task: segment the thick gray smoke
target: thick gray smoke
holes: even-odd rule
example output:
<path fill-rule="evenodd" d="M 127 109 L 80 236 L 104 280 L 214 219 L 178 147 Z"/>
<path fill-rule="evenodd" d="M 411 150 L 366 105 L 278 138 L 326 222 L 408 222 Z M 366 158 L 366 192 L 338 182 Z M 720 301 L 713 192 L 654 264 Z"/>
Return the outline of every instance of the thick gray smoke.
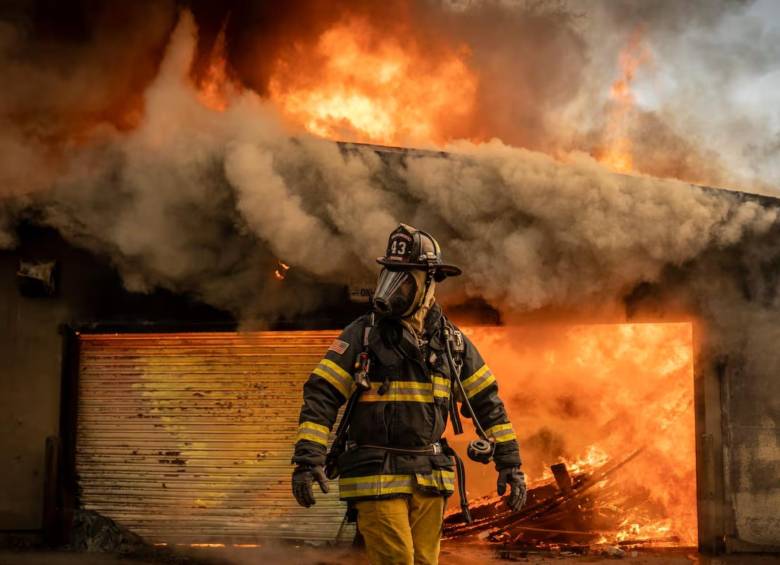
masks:
<path fill-rule="evenodd" d="M 0 248 L 14 246 L 15 221 L 24 216 L 57 229 L 65 238 L 110 260 L 129 290 L 143 292 L 159 287 L 191 295 L 234 314 L 249 326 L 342 302 L 338 289 L 351 282 L 371 283 L 388 234 L 400 221 L 424 228 L 440 239 L 447 259 L 465 268 L 463 276 L 440 285 L 442 301 L 450 304 L 481 297 L 508 319 L 530 311 L 561 307 L 609 316 L 615 304 L 664 317 L 679 300 L 686 319 L 694 312 L 706 320 L 704 339 L 697 335 L 697 355 L 725 354 L 751 378 L 731 380 L 756 396 L 744 415 L 736 403 L 726 409 L 746 426 L 776 440 L 780 409 L 769 386 L 777 381 L 779 210 L 734 192 L 706 190 L 678 180 L 613 174 L 586 152 L 603 141 L 604 86 L 615 79 L 616 56 L 634 27 L 642 23 L 656 61 L 678 59 L 691 81 L 682 83 L 676 70 L 665 102 L 637 109 L 628 122 L 639 171 L 727 183 L 748 178 L 750 189 L 780 178 L 769 163 L 777 146 L 777 124 L 754 109 L 741 114 L 729 96 L 718 96 L 717 82 L 729 83 L 742 61 L 755 74 L 771 69 L 779 42 L 770 34 L 739 35 L 737 55 L 710 53 L 713 39 L 745 6 L 723 2 L 609 2 L 578 18 L 579 2 L 559 3 L 554 11 L 533 2 L 507 20 L 507 5 L 483 2 L 417 13 L 472 45 L 474 61 L 483 72 L 479 106 L 485 123 L 465 124 L 464 136 L 482 124 L 489 142 L 454 141 L 440 152 L 378 153 L 368 146 L 345 146 L 290 130 L 256 90 L 244 88 L 222 112 L 208 108 L 200 99 L 191 74 L 198 38 L 194 17 L 153 1 L 121 27 L 121 34 L 99 33 L 82 53 L 70 54 L 85 63 L 56 69 L 58 41 L 30 52 L 24 26 L 0 26 L 0 228 Z M 773 515 L 780 497 L 768 471 L 778 465 L 774 452 L 755 460 L 755 441 L 745 431 L 730 469 L 759 469 L 740 475 L 739 505 L 748 492 Z M 564 449 L 543 429 L 528 444 L 550 452 Z M 757 540 L 777 541 L 754 523 L 740 524 Z M 274 278 L 280 260 L 291 266 L 285 281 Z M 733 169 L 719 150 L 725 149 L 743 166 Z M 537 46 L 542 54 L 523 59 Z M 522 397 L 523 409 L 537 400 Z M 136 3 L 112 3 L 120 10 Z"/>
<path fill-rule="evenodd" d="M 165 3 L 144 1 L 135 6 L 120 4 L 91 16 L 92 21 L 79 23 L 90 30 L 81 32 L 89 40 L 78 40 L 45 33 L 46 21 L 35 21 L 24 7 L 31 3 L 17 2 L 0 5 L 0 71 L 2 75 L 0 94 L 0 197 L 26 194 L 47 189 L 62 172 L 65 158 L 86 141 L 87 128 L 103 123 L 132 97 L 127 92 L 140 91 L 156 72 L 156 61 L 176 21 L 176 11 Z M 53 19 L 66 17 L 70 12 L 65 3 L 47 6 L 53 12 L 47 16 Z M 141 107 L 132 107 L 132 113 L 140 113 Z M 13 12 L 16 5 L 20 13 Z"/>
<path fill-rule="evenodd" d="M 448 259 L 465 266 L 466 276 L 447 285 L 450 301 L 479 296 L 507 312 L 617 300 L 640 282 L 657 281 L 668 265 L 682 265 L 708 249 L 728 247 L 747 235 L 764 233 L 776 220 L 776 210 L 671 180 L 612 174 L 584 153 L 568 152 L 563 161 L 496 141 L 483 144 L 457 142 L 448 147 L 450 157 L 418 152 L 391 166 L 369 147 L 342 150 L 337 144 L 286 131 L 271 107 L 250 90 L 235 96 L 226 112 L 213 111 L 202 104 L 189 76 L 198 34 L 192 17 L 185 11 L 172 35 L 154 79 L 143 91 L 138 121 L 127 129 L 106 126 L 55 155 L 11 137 L 21 130 L 5 127 L 3 142 L 16 148 L 3 158 L 3 191 L 13 196 L 10 206 L 35 208 L 42 222 L 55 227 L 69 239 L 112 259 L 130 290 L 145 291 L 158 286 L 189 293 L 247 319 L 270 319 L 282 313 L 311 310 L 328 299 L 319 281 L 338 284 L 371 280 L 388 233 L 401 221 L 431 230 L 441 241 Z M 160 24 L 138 42 L 152 46 L 170 23 L 167 11 L 157 18 Z M 293 266 L 288 281 L 279 282 L 272 277 L 278 259 Z M 12 233 L 0 230 L 0 245 L 11 245 Z"/>

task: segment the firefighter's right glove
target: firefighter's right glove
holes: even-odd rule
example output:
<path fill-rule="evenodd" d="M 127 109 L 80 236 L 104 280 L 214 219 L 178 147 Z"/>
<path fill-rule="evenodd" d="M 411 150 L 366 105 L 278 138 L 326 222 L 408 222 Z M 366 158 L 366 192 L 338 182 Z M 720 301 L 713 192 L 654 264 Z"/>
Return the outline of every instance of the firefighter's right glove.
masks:
<path fill-rule="evenodd" d="M 292 491 L 296 500 L 300 505 L 308 508 L 315 504 L 315 500 L 312 486 L 314 481 L 318 483 L 321 491 L 326 494 L 329 492 L 329 488 L 328 481 L 324 473 L 323 467 L 319 465 L 315 466 L 299 465 L 295 467 L 292 476 Z"/>
<path fill-rule="evenodd" d="M 510 489 L 510 493 L 506 500 L 508 506 L 515 512 L 519 511 L 525 503 L 527 495 L 527 489 L 525 481 L 525 476 L 518 466 L 512 466 L 503 468 L 498 471 L 497 489 L 499 496 L 503 496 L 508 485 Z"/>

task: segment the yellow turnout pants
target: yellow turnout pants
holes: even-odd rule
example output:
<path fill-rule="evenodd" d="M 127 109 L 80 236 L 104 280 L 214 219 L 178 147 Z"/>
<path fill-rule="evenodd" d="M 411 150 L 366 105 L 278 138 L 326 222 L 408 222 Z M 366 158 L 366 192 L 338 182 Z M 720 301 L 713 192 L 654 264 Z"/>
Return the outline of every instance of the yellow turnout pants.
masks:
<path fill-rule="evenodd" d="M 364 538 L 369 560 L 372 565 L 436 565 L 438 561 L 445 498 L 440 495 L 432 495 L 415 490 L 410 497 L 376 500 L 356 501 L 358 529 Z"/>

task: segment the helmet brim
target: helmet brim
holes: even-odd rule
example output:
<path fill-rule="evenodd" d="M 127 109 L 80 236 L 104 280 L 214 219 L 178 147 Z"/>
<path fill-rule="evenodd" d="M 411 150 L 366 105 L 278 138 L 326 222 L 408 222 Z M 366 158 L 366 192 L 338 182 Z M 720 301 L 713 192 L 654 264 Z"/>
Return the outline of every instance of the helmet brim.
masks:
<path fill-rule="evenodd" d="M 384 257 L 380 257 L 376 259 L 377 263 L 391 268 L 404 269 L 412 269 L 427 270 L 427 266 L 419 263 L 411 263 L 389 260 Z M 462 270 L 458 266 L 447 264 L 438 264 L 434 266 L 438 275 L 443 275 L 441 278 L 458 276 L 462 274 Z"/>

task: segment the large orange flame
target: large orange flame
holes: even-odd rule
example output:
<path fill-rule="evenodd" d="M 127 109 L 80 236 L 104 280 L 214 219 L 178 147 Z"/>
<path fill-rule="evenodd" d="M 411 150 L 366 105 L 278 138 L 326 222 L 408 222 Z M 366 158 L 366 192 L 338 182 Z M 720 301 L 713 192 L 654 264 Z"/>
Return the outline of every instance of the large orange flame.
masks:
<path fill-rule="evenodd" d="M 467 331 L 499 380 L 500 392 L 521 442 L 525 470 L 532 482 L 553 480 L 548 465 L 564 461 L 572 473 L 591 472 L 606 464 L 615 465 L 639 448 L 642 453 L 607 479 L 614 497 L 601 502 L 622 512 L 622 522 L 606 541 L 666 538 L 673 544 L 691 546 L 697 543 L 694 421 L 693 402 L 693 336 L 691 323 L 472 328 Z M 469 468 L 470 496 L 495 495 L 495 472 L 476 463 Z M 451 440 L 462 452 L 468 433 Z"/>
<path fill-rule="evenodd" d="M 465 50 L 436 54 L 425 52 L 412 36 L 383 35 L 365 19 L 356 17 L 333 26 L 322 34 L 312 48 L 295 50 L 279 60 L 269 86 L 271 98 L 287 117 L 316 135 L 344 140 L 390 144 L 426 144 L 445 141 L 447 123 L 454 123 L 472 110 L 477 83 L 474 73 L 467 67 Z"/>

